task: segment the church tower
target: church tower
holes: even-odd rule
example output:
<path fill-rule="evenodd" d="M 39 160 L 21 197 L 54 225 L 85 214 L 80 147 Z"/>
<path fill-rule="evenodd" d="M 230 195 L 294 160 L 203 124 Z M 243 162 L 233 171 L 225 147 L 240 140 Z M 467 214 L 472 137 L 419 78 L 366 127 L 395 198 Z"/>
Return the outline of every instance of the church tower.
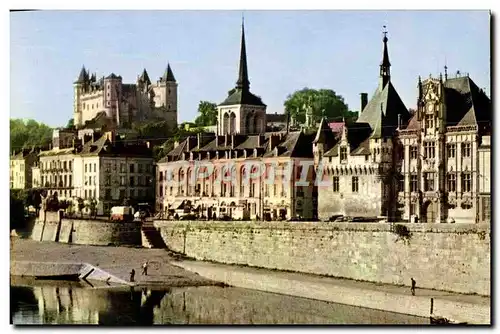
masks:
<path fill-rule="evenodd" d="M 266 105 L 262 102 L 261 98 L 255 95 L 250 92 L 250 84 L 248 75 L 246 49 L 245 40 L 244 24 L 242 21 L 241 47 L 239 65 L 239 74 L 235 88 L 230 91 L 228 96 L 218 107 L 218 120 L 217 131 L 218 135 L 233 134 L 242 134 L 244 135 L 265 133 L 266 127 Z"/>

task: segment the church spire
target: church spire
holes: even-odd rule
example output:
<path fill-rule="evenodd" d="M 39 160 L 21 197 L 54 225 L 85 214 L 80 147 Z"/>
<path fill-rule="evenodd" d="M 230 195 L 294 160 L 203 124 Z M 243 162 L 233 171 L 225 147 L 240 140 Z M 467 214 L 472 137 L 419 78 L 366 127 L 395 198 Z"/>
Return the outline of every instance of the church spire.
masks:
<path fill-rule="evenodd" d="M 236 83 L 236 88 L 248 91 L 250 83 L 249 84 L 248 75 L 247 65 L 246 50 L 245 40 L 244 27 L 244 18 L 242 18 L 242 24 L 241 47 L 240 57 L 239 70 L 239 75 L 238 79 Z"/>
<path fill-rule="evenodd" d="M 383 35 L 384 33 L 383 44 L 384 42 L 383 51 L 383 58 L 380 67 L 380 89 L 383 89 L 390 80 L 390 69 L 391 63 L 390 65 L 389 58 L 387 44 L 388 41 L 387 34 L 386 26 L 384 24 L 383 29 L 384 27 Z"/>

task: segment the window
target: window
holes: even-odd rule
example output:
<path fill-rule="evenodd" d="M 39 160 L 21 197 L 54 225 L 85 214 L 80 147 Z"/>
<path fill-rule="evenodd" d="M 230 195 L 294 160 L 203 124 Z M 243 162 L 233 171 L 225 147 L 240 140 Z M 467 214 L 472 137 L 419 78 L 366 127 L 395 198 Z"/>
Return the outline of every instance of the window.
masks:
<path fill-rule="evenodd" d="M 425 142 L 424 145 L 424 157 L 427 159 L 433 159 L 435 156 L 435 143 L 433 142 Z"/>
<path fill-rule="evenodd" d="M 105 178 L 105 186 L 110 186 L 111 184 L 111 175 L 106 175 Z"/>
<path fill-rule="evenodd" d="M 86 173 L 87 171 L 87 164 L 85 164 L 85 169 L 84 167 Z"/>
<path fill-rule="evenodd" d="M 126 184 L 126 178 L 125 176 L 121 176 L 120 179 L 120 184 L 121 186 L 125 186 Z"/>
<path fill-rule="evenodd" d="M 130 164 L 129 167 L 129 171 L 130 173 L 134 173 L 134 164 Z"/>
<path fill-rule="evenodd" d="M 471 192 L 471 174 L 469 173 L 462 173 L 462 192 Z"/>
<path fill-rule="evenodd" d="M 159 180 L 160 182 L 163 181 L 163 172 L 160 172 L 159 175 Z"/>
<path fill-rule="evenodd" d="M 352 192 L 358 192 L 359 190 L 359 180 L 357 176 L 353 176 L 355 177 L 352 177 Z"/>
<path fill-rule="evenodd" d="M 96 163 L 94 163 L 94 172 L 98 171 L 96 169 Z"/>
<path fill-rule="evenodd" d="M 125 163 L 121 163 L 120 166 L 120 171 L 121 173 L 125 173 L 126 171 L 126 165 Z"/>
<path fill-rule="evenodd" d="M 69 182 L 68 186 L 71 187 L 72 187 L 72 175 L 69 175 Z"/>
<path fill-rule="evenodd" d="M 485 221 L 489 221 L 490 219 L 491 205 L 491 201 L 490 197 L 483 197 L 482 200 L 482 220 Z"/>
<path fill-rule="evenodd" d="M 134 178 L 132 175 L 129 179 L 129 184 L 130 186 L 134 186 Z"/>
<path fill-rule="evenodd" d="M 369 161 L 369 155 L 365 155 L 365 161 Z"/>
<path fill-rule="evenodd" d="M 344 161 L 347 160 L 347 148 L 345 147 L 341 147 L 340 150 L 340 161 Z"/>
<path fill-rule="evenodd" d="M 339 178 L 338 176 L 334 176 L 333 179 L 333 192 L 339 192 Z"/>
<path fill-rule="evenodd" d="M 456 154 L 456 145 L 454 144 L 448 144 L 447 147 L 447 157 L 450 158 L 455 158 Z"/>
<path fill-rule="evenodd" d="M 250 193 L 250 197 L 254 197 L 255 195 L 256 184 L 254 183 L 251 184 Z"/>
<path fill-rule="evenodd" d="M 404 192 L 405 190 L 405 180 L 404 175 L 399 175 L 398 177 L 399 189 L 398 187 L 399 191 L 400 192 Z"/>
<path fill-rule="evenodd" d="M 143 165 L 139 163 L 138 166 L 138 173 L 142 173 L 143 171 Z"/>
<path fill-rule="evenodd" d="M 124 199 L 125 197 L 125 190 L 123 189 L 121 189 L 119 194 L 120 198 L 120 199 Z"/>
<path fill-rule="evenodd" d="M 426 128 L 433 128 L 434 126 L 434 115 L 426 115 L 425 118 L 425 124 Z"/>
<path fill-rule="evenodd" d="M 65 160 L 63 163 L 63 169 L 66 170 L 67 170 L 67 163 Z"/>
<path fill-rule="evenodd" d="M 87 198 L 88 196 L 88 192 L 89 191 L 85 190 L 85 196 L 84 194 L 85 197 L 83 198 Z"/>
<path fill-rule="evenodd" d="M 278 185 L 274 184 L 274 191 L 273 192 L 275 197 L 277 194 L 277 186 Z"/>
<path fill-rule="evenodd" d="M 413 192 L 417 192 L 418 190 L 418 179 L 416 174 L 412 174 L 410 177 L 410 191 Z"/>
<path fill-rule="evenodd" d="M 470 157 L 471 155 L 471 144 L 469 143 L 462 143 L 462 157 Z"/>
<path fill-rule="evenodd" d="M 72 171 L 72 161 L 69 161 L 69 170 Z"/>
<path fill-rule="evenodd" d="M 454 173 L 451 173 L 447 174 L 447 191 L 450 192 L 455 192 L 456 190 L 456 174 Z"/>
<path fill-rule="evenodd" d="M 414 146 L 410 146 L 410 159 L 417 159 L 418 157 L 418 147 L 413 145 Z"/>
<path fill-rule="evenodd" d="M 434 191 L 434 185 L 435 173 L 433 172 L 426 172 L 428 173 L 424 173 L 424 191 Z"/>
<path fill-rule="evenodd" d="M 107 200 L 111 199 L 111 189 L 106 189 L 105 192 L 105 199 Z"/>
<path fill-rule="evenodd" d="M 149 164 L 145 164 L 146 168 L 146 173 L 150 173 L 151 171 L 151 165 Z"/>

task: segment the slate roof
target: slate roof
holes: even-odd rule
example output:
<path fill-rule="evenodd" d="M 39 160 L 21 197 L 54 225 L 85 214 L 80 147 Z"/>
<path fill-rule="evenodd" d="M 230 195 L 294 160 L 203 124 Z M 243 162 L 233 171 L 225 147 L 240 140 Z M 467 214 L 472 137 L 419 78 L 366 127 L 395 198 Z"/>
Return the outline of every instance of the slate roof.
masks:
<path fill-rule="evenodd" d="M 83 83 L 87 81 L 88 81 L 89 77 L 88 73 L 85 68 L 85 66 L 82 66 L 82 68 L 78 77 L 75 83 Z"/>
<path fill-rule="evenodd" d="M 231 105 L 247 105 L 262 106 L 266 106 L 259 97 L 250 92 L 250 84 L 248 74 L 247 62 L 244 26 L 242 26 L 241 51 L 240 49 L 239 75 L 236 84 L 235 88 L 231 90 L 227 98 L 218 106 Z"/>
<path fill-rule="evenodd" d="M 229 105 L 246 105 L 263 106 L 267 106 L 263 103 L 261 98 L 255 95 L 248 90 L 239 89 L 235 89 L 223 102 L 219 104 L 220 106 Z"/>
<path fill-rule="evenodd" d="M 382 90 L 378 87 L 370 100 L 359 116 L 357 122 L 362 123 L 368 123 L 372 129 L 371 137 L 374 138 L 388 137 L 393 135 L 398 126 L 398 114 L 401 114 L 401 120 L 404 125 L 410 118 L 410 114 L 405 106 L 391 82 L 389 81 Z"/>
<path fill-rule="evenodd" d="M 445 90 L 445 99 L 447 114 L 447 126 L 458 125 L 478 125 L 484 123 L 492 122 L 491 100 L 487 96 L 467 75 L 463 77 L 453 78 L 448 79 L 444 82 Z"/>
<path fill-rule="evenodd" d="M 225 145 L 224 136 L 219 136 L 219 146 L 215 138 L 199 149 L 195 148 L 187 151 L 187 142 L 189 138 L 184 140 L 175 148 L 170 151 L 165 158 L 161 159 L 159 163 L 170 161 L 182 160 L 182 154 L 185 152 L 207 152 L 228 151 L 237 151 L 258 149 L 258 156 L 263 157 L 271 157 L 275 155 L 275 148 L 270 149 L 269 143 L 273 135 L 276 141 L 276 145 L 278 152 L 278 156 L 285 157 L 313 157 L 312 145 L 311 144 L 314 138 L 314 134 L 305 134 L 299 131 L 293 132 L 283 132 L 265 133 L 259 146 L 259 135 L 236 135 L 232 138 L 235 142 L 234 150 L 230 145 Z M 210 157 L 215 159 L 215 153 Z M 282 139 L 278 139 L 280 135 Z M 203 160 L 206 157 L 202 156 Z"/>
<path fill-rule="evenodd" d="M 484 92 L 480 90 L 476 84 L 467 76 L 462 77 L 451 78 L 444 81 L 445 92 L 446 116 L 446 126 L 486 125 L 491 124 L 492 118 L 491 101 Z M 418 119 L 416 112 L 407 124 L 406 130 L 413 130 L 420 129 L 421 123 Z"/>
<path fill-rule="evenodd" d="M 107 79 L 122 79 L 122 77 L 120 76 L 115 75 L 117 74 L 112 73 L 105 78 Z"/>
<path fill-rule="evenodd" d="M 142 73 L 140 77 L 139 76 L 139 81 L 141 81 L 145 83 L 147 84 L 145 85 L 150 85 L 151 83 L 150 79 L 147 72 L 145 68 L 144 68 Z"/>
<path fill-rule="evenodd" d="M 327 122 L 325 118 L 322 118 L 313 142 L 315 144 L 321 143 L 322 144 L 326 145 L 325 150 L 326 151 L 328 150 L 334 145 L 335 141 L 335 135 L 330 127 Z"/>
<path fill-rule="evenodd" d="M 347 140 L 349 144 L 350 148 L 350 155 L 366 155 L 370 154 L 369 147 L 369 141 L 372 130 L 368 123 L 355 122 L 355 123 L 345 125 L 347 132 Z M 341 137 L 340 136 L 335 139 L 333 147 L 328 151 L 323 155 L 327 157 L 333 156 L 332 157 L 338 156 Z"/>
<path fill-rule="evenodd" d="M 170 66 L 170 64 L 167 64 L 167 67 L 162 78 L 163 78 L 164 81 L 169 82 L 176 82 L 173 72 Z"/>
<path fill-rule="evenodd" d="M 152 151 L 144 145 L 129 145 L 119 141 L 113 143 L 109 141 L 106 135 L 102 135 L 101 137 L 96 140 L 85 143 L 77 154 L 87 156 L 91 155 L 102 156 L 117 156 L 115 157 L 123 156 L 148 157 L 152 157 Z"/>

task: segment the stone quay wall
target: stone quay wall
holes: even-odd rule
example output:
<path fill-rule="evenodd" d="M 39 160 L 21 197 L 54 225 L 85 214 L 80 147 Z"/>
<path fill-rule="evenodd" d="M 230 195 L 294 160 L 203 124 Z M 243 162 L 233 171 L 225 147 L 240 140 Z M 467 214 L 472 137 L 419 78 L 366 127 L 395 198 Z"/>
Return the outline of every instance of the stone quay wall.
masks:
<path fill-rule="evenodd" d="M 272 269 L 300 272 L 366 281 L 402 285 L 409 285 L 411 276 L 415 279 L 418 287 L 462 293 L 473 293 L 490 296 L 490 226 L 481 224 L 398 224 L 406 227 L 411 235 L 406 239 L 397 233 L 392 224 L 380 223 L 282 223 L 169 221 L 159 220 L 154 222 L 155 227 L 159 230 L 168 248 L 174 251 L 199 260 L 211 261 L 228 264 L 237 264 Z"/>
<path fill-rule="evenodd" d="M 141 245 L 141 223 L 135 222 L 113 222 L 104 220 L 100 220 L 69 218 L 63 218 L 61 214 L 57 212 L 44 212 L 36 221 L 32 231 L 31 238 L 37 241 L 47 241 L 88 245 Z"/>

